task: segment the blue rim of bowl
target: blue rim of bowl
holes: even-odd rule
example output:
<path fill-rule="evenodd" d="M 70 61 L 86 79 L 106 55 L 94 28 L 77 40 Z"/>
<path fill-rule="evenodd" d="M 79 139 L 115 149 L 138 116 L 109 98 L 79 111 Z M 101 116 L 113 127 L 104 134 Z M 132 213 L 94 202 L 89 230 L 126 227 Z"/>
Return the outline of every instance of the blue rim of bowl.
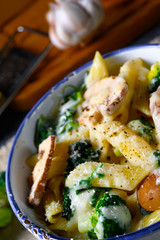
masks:
<path fill-rule="evenodd" d="M 55 90 L 62 84 L 68 81 L 70 76 L 73 74 L 74 75 L 78 74 L 80 72 L 91 65 L 93 61 L 93 59 L 85 64 L 73 71 L 69 74 L 62 80 L 56 84 L 40 98 L 40 99 L 33 107 L 26 116 L 22 122 L 16 133 L 8 158 L 6 173 L 6 181 L 7 197 L 8 195 L 9 202 L 14 213 L 19 220 L 26 229 L 31 232 L 34 236 L 40 238 L 38 239 L 42 239 L 59 240 L 57 239 L 69 240 L 68 238 L 64 238 L 50 233 L 40 227 L 37 226 L 29 220 L 27 216 L 24 215 L 21 211 L 14 198 L 14 193 L 13 195 L 10 179 L 10 173 L 11 169 L 10 169 L 12 158 L 13 152 L 19 136 L 24 126 L 26 121 L 33 113 L 44 100 Z M 134 232 L 128 233 L 124 235 L 108 238 L 110 240 L 114 240 L 118 239 L 129 240 L 135 239 L 146 236 L 148 234 L 152 233 L 160 228 L 160 221 L 149 226 Z M 107 58 L 124 52 L 135 50 L 137 50 L 141 48 L 160 48 L 160 44 L 142 44 L 144 45 L 139 45 L 131 46 L 123 48 L 107 53 L 103 55 L 103 58 Z"/>

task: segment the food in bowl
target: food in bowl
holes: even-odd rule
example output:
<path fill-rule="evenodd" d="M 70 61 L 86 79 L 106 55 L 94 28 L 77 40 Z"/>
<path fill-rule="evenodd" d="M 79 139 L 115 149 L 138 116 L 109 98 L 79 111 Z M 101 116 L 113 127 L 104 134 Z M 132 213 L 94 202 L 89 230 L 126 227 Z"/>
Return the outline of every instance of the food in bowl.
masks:
<path fill-rule="evenodd" d="M 117 75 L 109 76 L 107 66 L 100 53 L 96 52 L 90 71 L 85 73 L 84 80 L 80 86 L 66 85 L 63 89 L 63 99 L 60 103 L 57 117 L 49 117 L 41 115 L 37 122 L 35 132 L 35 144 L 39 152 L 27 159 L 27 163 L 33 170 L 30 177 L 31 189 L 29 196 L 29 203 L 34 206 L 37 212 L 43 212 L 42 216 L 46 222 L 49 229 L 61 236 L 76 239 L 100 239 L 112 237 L 140 229 L 160 220 L 160 154 L 159 149 L 160 139 L 159 135 L 160 87 L 160 64 L 157 62 L 149 67 L 142 59 L 137 58 L 127 61 L 121 66 Z M 73 88 L 73 93 L 65 95 L 66 88 Z"/>

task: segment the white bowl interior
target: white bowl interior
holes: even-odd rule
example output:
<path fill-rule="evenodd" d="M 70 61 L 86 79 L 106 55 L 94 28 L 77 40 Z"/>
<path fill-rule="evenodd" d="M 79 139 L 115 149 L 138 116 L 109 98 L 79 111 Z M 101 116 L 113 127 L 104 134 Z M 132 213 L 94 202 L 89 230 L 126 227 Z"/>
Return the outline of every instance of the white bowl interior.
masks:
<path fill-rule="evenodd" d="M 42 227 L 42 225 L 37 219 L 32 208 L 27 204 L 27 200 L 29 193 L 29 188 L 27 180 L 28 176 L 31 174 L 30 170 L 26 164 L 26 158 L 36 152 L 36 148 L 34 145 L 34 139 L 35 127 L 37 119 L 39 118 L 41 114 L 46 115 L 50 114 L 50 112 L 54 110 L 56 112 L 59 100 L 62 96 L 62 90 L 65 84 L 71 84 L 78 85 L 81 81 L 85 72 L 89 67 L 91 63 L 90 62 L 71 74 L 74 76 L 69 77 L 69 79 L 58 86 L 55 90 L 53 89 L 49 92 L 36 104 L 27 116 L 20 127 L 15 138 L 9 158 L 7 170 L 7 186 L 8 196 L 13 209 L 18 217 L 19 209 L 31 222 L 40 227 Z M 105 56 L 105 60 L 107 64 L 110 73 L 117 72 L 117 70 L 122 63 L 126 61 L 137 57 L 141 57 L 148 64 L 152 64 L 156 61 L 160 61 L 160 47 L 155 45 L 150 46 L 134 47 L 133 48 L 125 49 L 120 50 Z M 70 91 L 69 87 L 67 90 Z M 134 239 L 132 238 L 126 238 L 129 239 Z M 15 201 L 14 203 L 13 198 Z"/>

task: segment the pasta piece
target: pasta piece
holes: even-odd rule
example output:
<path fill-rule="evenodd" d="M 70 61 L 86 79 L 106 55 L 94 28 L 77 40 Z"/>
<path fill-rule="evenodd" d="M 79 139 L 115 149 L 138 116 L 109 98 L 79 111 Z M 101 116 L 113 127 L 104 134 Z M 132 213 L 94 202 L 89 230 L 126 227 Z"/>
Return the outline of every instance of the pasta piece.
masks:
<path fill-rule="evenodd" d="M 107 163 L 103 163 L 102 166 L 101 171 L 104 175 L 104 177 L 103 178 L 99 178 L 97 177 L 92 180 L 91 183 L 94 187 L 108 187 L 120 189 L 130 191 L 134 190 L 136 187 L 147 174 L 146 170 L 142 168 L 137 166 L 127 165 L 111 164 Z M 66 180 L 65 185 L 68 187 L 73 187 L 74 184 L 78 184 L 81 180 L 86 179 L 91 176 L 91 173 L 95 170 L 99 163 L 95 162 L 88 162 L 81 164 L 70 173 Z"/>
<path fill-rule="evenodd" d="M 135 91 L 136 82 L 138 75 L 140 69 L 142 65 L 142 61 L 140 58 L 136 58 L 136 59 L 131 60 L 124 63 L 120 69 L 120 71 L 119 76 L 124 78 L 125 80 L 128 84 L 128 91 L 119 110 L 116 114 L 116 115 L 113 119 L 119 115 L 119 120 L 124 123 L 126 123 L 128 118 L 129 110 L 130 105 Z"/>
<path fill-rule="evenodd" d="M 153 212 L 148 215 L 142 217 L 142 214 L 141 217 L 137 218 L 137 217 L 133 220 L 133 224 L 131 230 L 131 231 L 135 231 L 151 225 L 154 223 L 158 222 L 160 219 L 160 210 L 157 210 Z"/>
<path fill-rule="evenodd" d="M 58 219 L 58 221 L 48 227 L 52 230 L 56 230 L 67 231 L 68 229 L 67 224 L 68 226 L 68 222 L 65 218 L 61 217 Z"/>
<path fill-rule="evenodd" d="M 107 67 L 105 61 L 99 52 L 97 51 L 95 54 L 93 61 L 93 63 L 90 69 L 89 75 L 87 77 L 85 82 L 87 87 L 87 88 L 91 86 L 92 84 L 101 79 L 105 77 L 108 77 L 109 74 L 108 73 Z"/>
<path fill-rule="evenodd" d="M 137 199 L 137 192 L 134 192 L 134 193 L 130 195 L 125 199 L 127 207 L 128 207 L 132 215 L 133 216 L 138 215 L 140 213 L 140 209 Z"/>
<path fill-rule="evenodd" d="M 71 226 L 70 221 L 68 222 L 65 218 L 61 217 L 55 224 L 51 224 L 49 227 L 50 230 L 56 232 L 57 234 L 66 238 L 73 239 L 73 238 L 79 240 L 77 239 L 81 240 L 85 239 L 84 240 L 88 239 L 88 234 L 86 233 L 79 233 L 79 232 L 76 225 L 72 226 L 74 225 Z"/>
<path fill-rule="evenodd" d="M 39 153 L 35 154 L 27 158 L 26 161 L 27 165 L 33 170 L 33 169 L 38 161 L 39 161 L 38 154 Z"/>
<path fill-rule="evenodd" d="M 74 217 L 73 217 L 69 220 L 71 221 L 67 221 L 65 218 L 61 217 L 60 217 L 56 223 L 51 225 L 50 228 L 52 230 L 59 230 L 67 232 L 72 233 L 72 238 L 74 233 L 75 234 L 77 232 L 78 232 L 77 224 L 77 220 L 76 222 Z"/>
<path fill-rule="evenodd" d="M 68 153 L 68 149 L 70 142 L 68 141 L 61 141 L 63 142 L 58 142 L 56 145 L 54 156 L 52 160 L 51 165 L 48 176 L 48 179 L 50 179 L 54 177 L 58 176 L 62 174 L 64 174 L 66 167 L 66 161 L 69 156 Z"/>
<path fill-rule="evenodd" d="M 126 62 L 120 67 L 120 71 L 119 76 L 123 77 L 126 81 L 128 84 L 130 88 L 130 89 L 134 90 L 135 83 L 135 79 L 136 80 L 139 73 L 140 68 L 142 67 L 143 62 L 140 58 L 137 58 L 130 60 Z M 133 92 L 132 93 L 133 95 Z"/>
<path fill-rule="evenodd" d="M 49 172 L 48 177 L 48 179 L 58 176 L 65 173 L 66 168 L 66 161 L 69 156 L 68 153 L 68 148 L 70 144 L 77 141 L 81 139 L 88 139 L 89 137 L 89 129 L 86 128 L 82 126 L 76 130 L 71 133 L 63 134 L 66 135 L 62 137 L 57 144 L 56 147 L 54 155 Z"/>
<path fill-rule="evenodd" d="M 44 206 L 46 219 L 51 223 L 55 223 L 60 217 L 63 210 L 63 207 L 61 202 L 56 200 L 53 195 L 52 192 L 48 191 L 49 192 L 46 192 L 44 199 Z"/>
<path fill-rule="evenodd" d="M 102 135 L 98 133 L 98 132 L 91 129 L 90 130 L 90 141 L 94 149 L 99 149 L 101 153 L 100 156 L 99 161 L 101 162 L 105 162 L 107 158 L 108 148 L 109 148 L 109 144 L 106 139 L 105 136 Z M 96 130 L 96 127 L 95 128 Z"/>
<path fill-rule="evenodd" d="M 64 175 L 61 175 L 56 177 L 49 179 L 51 180 L 48 180 L 47 184 L 47 188 L 51 190 L 54 195 L 55 199 L 58 200 L 62 200 L 62 187 L 64 180 Z"/>
<path fill-rule="evenodd" d="M 149 70 L 147 68 L 141 67 L 139 73 L 138 78 L 136 84 L 136 90 L 135 88 L 136 94 L 134 96 L 133 103 L 132 107 L 138 110 L 149 117 L 151 117 L 151 115 L 149 107 L 149 99 L 148 82 L 148 76 Z"/>
<path fill-rule="evenodd" d="M 71 143 L 75 142 L 81 139 L 84 139 L 89 138 L 89 129 L 83 126 L 78 127 L 80 128 L 73 130 L 75 131 L 69 132 L 64 133 L 66 134 L 61 134 L 58 139 L 60 141 L 58 142 L 69 141 Z"/>
<path fill-rule="evenodd" d="M 148 174 L 154 169 L 155 165 L 155 159 L 153 155 L 153 151 L 150 145 L 141 137 L 137 135 L 130 129 L 126 126 L 117 121 L 111 121 L 113 122 L 108 121 L 110 122 L 105 122 L 102 124 L 97 125 L 96 130 L 97 131 L 101 134 L 106 137 L 107 141 L 114 147 L 117 147 L 130 163 L 136 166 L 140 166 L 144 168 L 146 172 L 146 174 Z"/>

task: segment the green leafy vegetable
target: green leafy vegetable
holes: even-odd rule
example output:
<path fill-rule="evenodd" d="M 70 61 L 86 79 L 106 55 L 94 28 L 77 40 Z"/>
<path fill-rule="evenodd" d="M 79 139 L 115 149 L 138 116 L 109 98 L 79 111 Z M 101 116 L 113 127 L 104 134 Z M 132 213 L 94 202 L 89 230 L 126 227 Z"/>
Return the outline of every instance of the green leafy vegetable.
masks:
<path fill-rule="evenodd" d="M 113 188 L 96 188 L 94 194 L 92 195 L 91 202 L 91 206 L 94 207 L 95 207 L 101 195 L 105 193 L 106 192 L 112 191 L 110 190 Z"/>
<path fill-rule="evenodd" d="M 160 85 L 160 76 L 156 76 L 158 77 L 151 78 L 153 79 L 151 80 L 149 85 L 148 86 L 149 92 L 151 93 L 157 90 L 157 89 Z"/>
<path fill-rule="evenodd" d="M 71 155 L 70 156 L 67 160 L 66 176 L 67 175 L 68 175 L 70 171 L 71 171 L 77 166 L 82 163 L 90 161 L 97 161 L 99 160 L 100 152 L 99 150 L 94 150 L 89 140 L 87 139 L 83 139 L 85 140 L 80 140 L 76 142 L 75 142 L 69 146 L 69 151 L 67 152 Z"/>
<path fill-rule="evenodd" d="M 66 111 L 59 115 L 59 118 L 58 123 L 56 127 L 56 134 L 59 135 L 65 132 L 69 132 L 73 130 L 74 129 L 76 129 L 79 125 L 77 121 L 73 120 L 74 114 L 75 116 L 76 110 L 74 109 L 66 109 Z"/>
<path fill-rule="evenodd" d="M 156 62 L 156 63 L 152 65 L 149 73 L 148 76 L 149 85 L 148 86 L 149 91 L 152 92 L 156 91 L 157 89 L 160 85 L 160 66 L 159 62 Z"/>
<path fill-rule="evenodd" d="M 159 150 L 155 150 L 154 149 L 153 154 L 156 160 L 156 166 L 159 167 L 160 167 L 160 151 Z"/>
<path fill-rule="evenodd" d="M 63 210 L 62 217 L 66 218 L 69 222 L 70 218 L 74 215 L 74 212 L 71 208 L 71 204 L 70 193 L 70 189 L 68 188 L 64 188 L 64 199 L 62 205 L 63 203 Z"/>
<path fill-rule="evenodd" d="M 49 136 L 51 135 L 55 135 L 55 123 L 54 119 L 50 119 L 42 115 L 41 116 L 37 121 L 35 135 L 35 142 L 34 140 L 36 147 L 40 146 L 38 145 Z"/>
<path fill-rule="evenodd" d="M 63 93 L 67 87 L 73 87 L 75 91 L 69 96 L 64 96 L 64 100 L 62 105 L 61 105 L 59 114 L 57 119 L 46 117 L 42 115 L 41 116 L 37 121 L 36 126 L 35 137 L 34 141 L 37 148 L 41 142 L 51 135 L 60 135 L 65 132 L 69 132 L 73 130 L 74 129 L 78 128 L 79 124 L 77 120 L 74 119 L 77 112 L 77 106 L 82 103 L 83 99 L 82 95 L 82 91 L 84 91 L 84 85 L 82 84 L 83 85 L 79 88 L 74 87 L 76 86 L 68 85 L 63 89 Z"/>
<path fill-rule="evenodd" d="M 146 121 L 142 119 L 138 119 L 140 120 L 134 120 L 128 123 L 129 128 L 131 128 L 137 135 L 141 136 L 147 141 L 151 144 L 152 143 L 155 141 L 155 134 L 154 127 Z"/>
<path fill-rule="evenodd" d="M 96 234 L 94 230 L 95 229 L 92 229 L 88 231 L 88 235 L 89 239 L 98 239 Z"/>

